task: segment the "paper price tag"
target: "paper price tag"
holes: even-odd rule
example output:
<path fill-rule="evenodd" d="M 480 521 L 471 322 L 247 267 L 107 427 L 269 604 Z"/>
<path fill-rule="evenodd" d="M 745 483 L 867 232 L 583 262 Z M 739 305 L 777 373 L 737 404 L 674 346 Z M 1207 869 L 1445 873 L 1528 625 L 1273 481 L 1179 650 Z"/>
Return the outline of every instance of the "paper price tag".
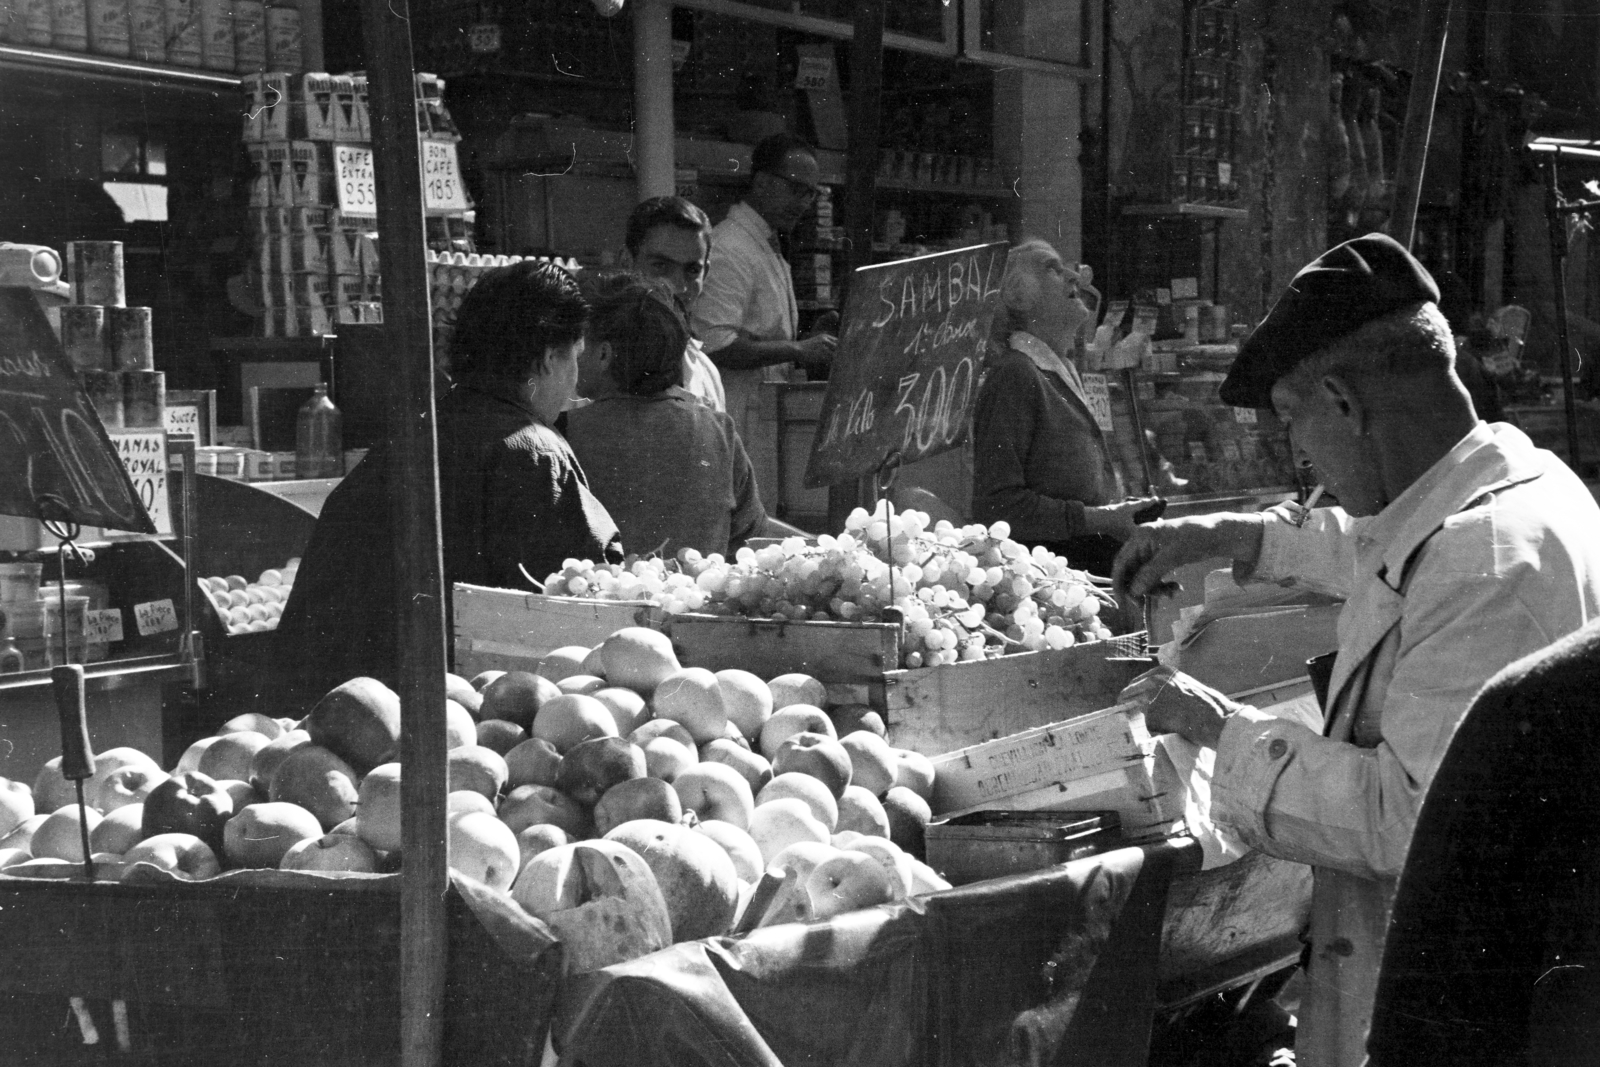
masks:
<path fill-rule="evenodd" d="M 164 412 L 164 424 L 167 433 L 172 436 L 185 436 L 198 439 L 200 416 L 200 411 L 197 405 L 168 403 Z"/>
<path fill-rule="evenodd" d="M 460 174 L 456 146 L 453 142 L 425 140 L 421 142 L 423 152 L 424 207 L 429 211 L 466 211 L 468 205 Z"/>
<path fill-rule="evenodd" d="M 802 55 L 799 61 L 795 88 L 809 90 L 823 90 L 830 87 L 833 79 L 833 63 L 828 57 L 815 55 Z"/>
<path fill-rule="evenodd" d="M 502 48 L 502 28 L 496 23 L 478 23 L 469 28 L 469 48 L 473 54 L 489 54 L 499 52 Z"/>
<path fill-rule="evenodd" d="M 1107 376 L 1101 374 L 1086 373 L 1081 375 L 1086 403 L 1097 424 L 1104 433 L 1113 433 L 1113 426 Z"/>
<path fill-rule="evenodd" d="M 173 531 L 168 498 L 168 465 L 165 430 L 116 430 L 108 435 L 128 474 L 134 488 L 160 535 L 171 535 Z"/>
<path fill-rule="evenodd" d="M 1256 410 L 1252 408 L 1233 407 L 1232 410 L 1234 419 L 1237 423 L 1249 425 L 1254 425 L 1258 423 L 1258 418 Z"/>
<path fill-rule="evenodd" d="M 134 611 L 137 630 L 141 636 L 148 636 L 179 629 L 179 622 L 172 599 L 168 598 L 157 601 L 135 604 Z"/>
<path fill-rule="evenodd" d="M 346 145 L 334 145 L 338 208 L 345 215 L 368 217 L 376 217 L 376 192 L 372 149 L 366 147 Z"/>
<path fill-rule="evenodd" d="M 86 640 L 91 643 L 114 643 L 124 640 L 122 610 L 113 608 L 86 612 Z"/>

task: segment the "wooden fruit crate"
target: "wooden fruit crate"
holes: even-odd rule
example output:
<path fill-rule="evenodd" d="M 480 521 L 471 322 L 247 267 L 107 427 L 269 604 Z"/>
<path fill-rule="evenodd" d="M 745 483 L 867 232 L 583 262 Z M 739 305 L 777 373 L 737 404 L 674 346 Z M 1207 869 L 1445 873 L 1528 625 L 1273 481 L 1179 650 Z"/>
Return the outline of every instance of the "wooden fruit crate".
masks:
<path fill-rule="evenodd" d="M 594 646 L 619 629 L 638 625 L 663 630 L 666 616 L 658 606 L 646 601 L 617 601 L 554 596 L 458 583 L 453 588 L 453 644 L 456 673 L 468 677 L 485 670 L 534 670 L 542 656 L 559 647 L 574 645 Z"/>
<path fill-rule="evenodd" d="M 901 630 L 897 623 L 789 622 L 738 617 L 685 614 L 672 617 L 667 628 L 683 664 L 717 670 L 732 668 L 744 669 L 765 678 L 796 672 L 809 674 L 832 687 L 862 687 L 881 690 L 885 675 L 899 663 Z"/>

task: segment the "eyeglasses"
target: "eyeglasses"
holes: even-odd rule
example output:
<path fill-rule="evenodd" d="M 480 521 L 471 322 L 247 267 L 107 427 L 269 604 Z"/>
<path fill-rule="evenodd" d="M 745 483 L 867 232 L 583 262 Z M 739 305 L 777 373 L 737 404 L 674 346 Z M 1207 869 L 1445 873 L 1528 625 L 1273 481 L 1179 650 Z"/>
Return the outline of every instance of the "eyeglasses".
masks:
<path fill-rule="evenodd" d="M 820 188 L 804 181 L 773 172 L 765 172 L 785 183 L 789 188 L 792 194 L 806 203 L 814 202 L 820 195 Z"/>

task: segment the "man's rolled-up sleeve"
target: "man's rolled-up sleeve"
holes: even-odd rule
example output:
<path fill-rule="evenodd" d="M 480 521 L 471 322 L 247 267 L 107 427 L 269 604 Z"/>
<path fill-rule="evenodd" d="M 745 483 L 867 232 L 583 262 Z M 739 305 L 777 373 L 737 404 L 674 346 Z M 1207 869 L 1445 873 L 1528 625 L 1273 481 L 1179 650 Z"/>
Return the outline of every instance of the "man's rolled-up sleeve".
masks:
<path fill-rule="evenodd" d="M 1286 508 L 1276 507 L 1266 511 L 1260 554 L 1254 564 L 1235 566 L 1235 578 L 1295 585 L 1342 597 L 1348 596 L 1355 576 L 1356 539 L 1367 520 L 1353 517 L 1340 508 L 1315 508 L 1303 526 L 1297 526 Z"/>
<path fill-rule="evenodd" d="M 738 256 L 729 254 L 727 249 L 714 246 L 710 256 L 704 289 L 693 305 L 690 322 L 694 333 L 700 340 L 706 352 L 714 357 L 716 352 L 738 339 L 747 307 L 753 298 L 754 277 L 749 264 Z"/>

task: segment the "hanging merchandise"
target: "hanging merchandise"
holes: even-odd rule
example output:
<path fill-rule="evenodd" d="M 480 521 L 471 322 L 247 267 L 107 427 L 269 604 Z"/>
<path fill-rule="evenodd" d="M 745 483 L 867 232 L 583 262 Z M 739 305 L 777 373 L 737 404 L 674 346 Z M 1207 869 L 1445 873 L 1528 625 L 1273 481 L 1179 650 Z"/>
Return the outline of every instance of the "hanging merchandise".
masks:
<path fill-rule="evenodd" d="M 1331 214 L 1339 209 L 1348 195 L 1351 178 L 1352 162 L 1350 141 L 1342 118 L 1342 107 L 1344 75 L 1335 71 L 1330 77 L 1329 110 L 1327 121 L 1327 132 L 1329 168 L 1328 179 L 1328 205 Z"/>

